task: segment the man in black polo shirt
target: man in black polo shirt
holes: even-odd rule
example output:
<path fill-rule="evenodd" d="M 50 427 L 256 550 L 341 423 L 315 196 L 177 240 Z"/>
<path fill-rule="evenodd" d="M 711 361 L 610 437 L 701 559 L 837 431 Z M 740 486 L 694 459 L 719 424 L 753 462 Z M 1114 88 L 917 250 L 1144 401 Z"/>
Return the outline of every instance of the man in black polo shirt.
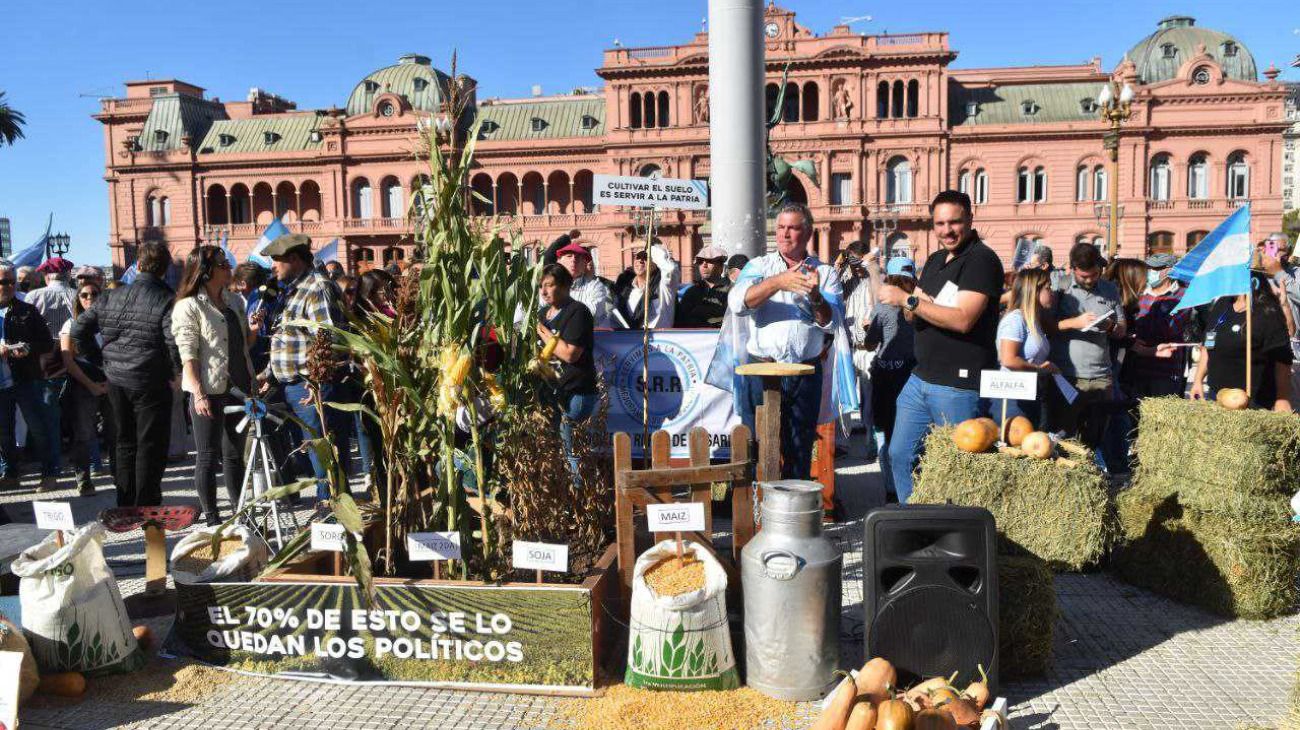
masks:
<path fill-rule="evenodd" d="M 897 413 L 889 455 L 899 502 L 906 503 L 912 490 L 912 471 L 926 434 L 934 423 L 952 424 L 980 415 L 980 370 L 998 368 L 995 338 L 1004 265 L 972 227 L 971 202 L 966 194 L 950 190 L 940 193 L 931 204 L 934 234 L 941 248 L 929 256 L 920 275 L 917 291 L 910 295 L 895 286 L 882 286 L 878 301 L 910 311 L 915 327 L 915 355 L 917 364 L 897 400 Z"/>

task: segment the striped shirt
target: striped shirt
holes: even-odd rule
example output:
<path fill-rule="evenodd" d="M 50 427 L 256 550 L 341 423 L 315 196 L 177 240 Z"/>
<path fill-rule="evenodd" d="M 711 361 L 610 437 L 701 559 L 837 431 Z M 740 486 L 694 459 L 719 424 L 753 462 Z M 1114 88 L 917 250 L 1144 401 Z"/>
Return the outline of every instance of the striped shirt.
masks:
<path fill-rule="evenodd" d="M 336 284 L 313 269 L 285 286 L 275 308 L 274 321 L 270 344 L 270 371 L 275 380 L 284 383 L 297 382 L 307 377 L 307 355 L 318 328 L 313 326 L 294 326 L 286 323 L 300 321 L 341 326 L 346 322 L 340 308 L 341 296 Z"/>

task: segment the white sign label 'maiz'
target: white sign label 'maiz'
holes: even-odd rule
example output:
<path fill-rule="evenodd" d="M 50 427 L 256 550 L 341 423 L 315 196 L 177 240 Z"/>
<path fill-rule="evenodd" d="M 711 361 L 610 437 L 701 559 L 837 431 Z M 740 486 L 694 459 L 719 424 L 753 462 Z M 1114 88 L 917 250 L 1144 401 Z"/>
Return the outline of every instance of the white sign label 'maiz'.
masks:
<path fill-rule="evenodd" d="M 709 207 L 707 182 L 700 180 L 658 178 L 631 176 L 615 176 L 596 174 L 593 180 L 593 204 L 602 205 L 703 210 Z"/>
<path fill-rule="evenodd" d="M 704 506 L 701 502 L 687 503 L 647 505 L 647 515 L 650 532 L 697 532 L 705 530 L 705 521 Z"/>

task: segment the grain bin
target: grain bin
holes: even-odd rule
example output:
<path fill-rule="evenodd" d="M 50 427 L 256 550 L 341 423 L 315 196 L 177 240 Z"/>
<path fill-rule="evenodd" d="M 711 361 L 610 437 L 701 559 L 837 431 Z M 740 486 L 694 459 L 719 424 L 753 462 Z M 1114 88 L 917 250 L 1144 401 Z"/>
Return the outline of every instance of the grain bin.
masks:
<path fill-rule="evenodd" d="M 842 554 L 838 547 L 822 533 L 821 485 L 813 481 L 785 480 L 761 484 L 762 529 L 742 550 L 741 569 L 748 686 L 780 700 L 801 701 L 824 696 L 835 685 L 834 671 L 838 668 Z"/>

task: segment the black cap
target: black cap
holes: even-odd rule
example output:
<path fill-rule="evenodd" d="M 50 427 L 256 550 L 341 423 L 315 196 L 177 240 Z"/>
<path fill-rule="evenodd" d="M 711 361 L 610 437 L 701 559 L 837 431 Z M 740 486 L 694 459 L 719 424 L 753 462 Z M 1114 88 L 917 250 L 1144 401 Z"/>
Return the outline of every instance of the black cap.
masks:
<path fill-rule="evenodd" d="M 743 268 L 749 261 L 749 257 L 743 254 L 734 254 L 726 260 L 726 268 L 729 269 Z"/>

